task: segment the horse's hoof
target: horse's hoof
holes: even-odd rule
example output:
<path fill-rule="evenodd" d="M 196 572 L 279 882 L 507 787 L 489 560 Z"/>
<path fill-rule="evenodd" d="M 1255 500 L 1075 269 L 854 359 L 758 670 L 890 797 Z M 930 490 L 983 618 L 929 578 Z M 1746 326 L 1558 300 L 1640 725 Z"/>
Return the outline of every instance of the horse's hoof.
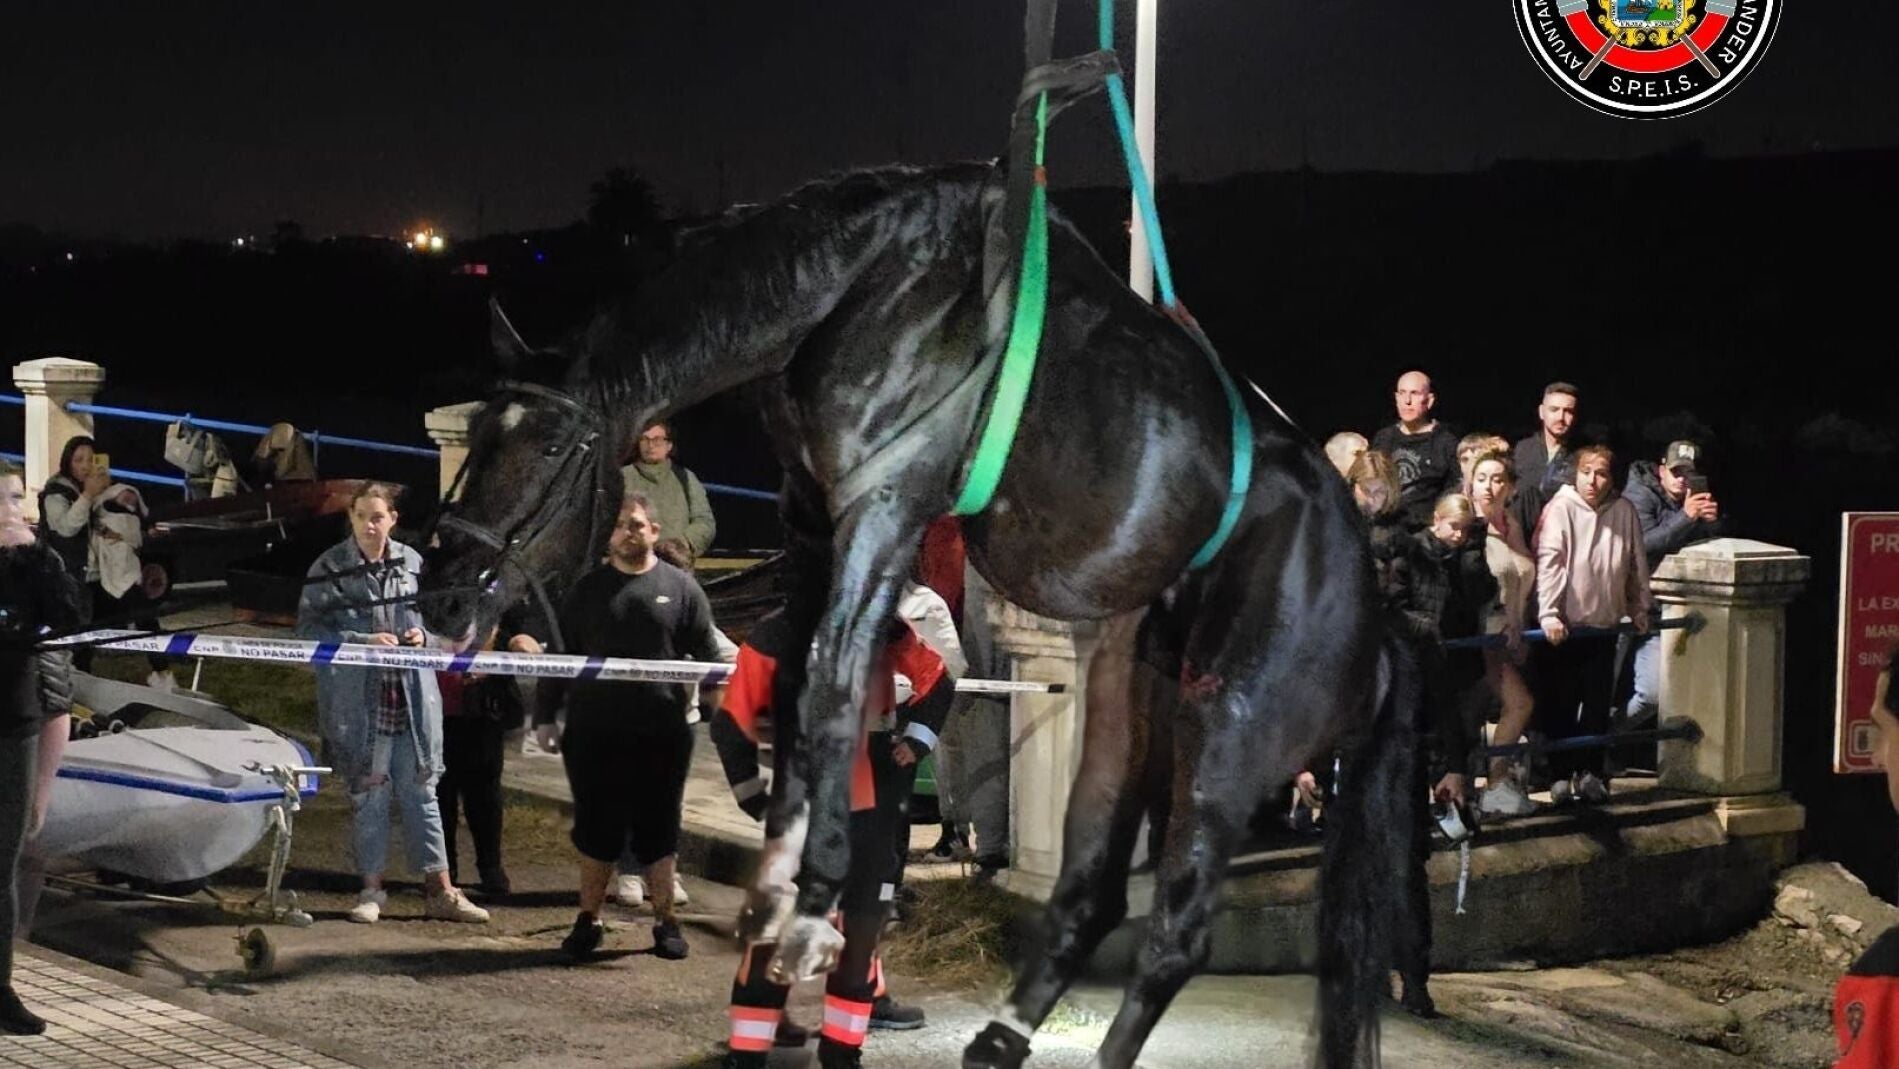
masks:
<path fill-rule="evenodd" d="M 769 966 L 768 975 L 773 984 L 787 985 L 821 976 L 835 966 L 841 955 L 845 940 L 843 934 L 822 918 L 798 916 L 787 925 L 777 939 L 778 949 Z"/>
<path fill-rule="evenodd" d="M 1028 1041 L 1018 1033 L 992 1021 L 965 1049 L 962 1060 L 963 1069 L 1020 1069 L 1031 1051 Z"/>
<path fill-rule="evenodd" d="M 738 920 L 738 937 L 742 942 L 776 942 L 793 915 L 795 904 L 795 891 L 791 889 L 778 890 L 755 888 L 748 893 L 746 904 L 741 910 Z"/>
<path fill-rule="evenodd" d="M 1408 1013 L 1421 1019 L 1433 1019 L 1439 1016 L 1433 1000 L 1428 991 L 1421 985 L 1416 986 L 1406 985 L 1400 999 L 1401 1006 Z"/>

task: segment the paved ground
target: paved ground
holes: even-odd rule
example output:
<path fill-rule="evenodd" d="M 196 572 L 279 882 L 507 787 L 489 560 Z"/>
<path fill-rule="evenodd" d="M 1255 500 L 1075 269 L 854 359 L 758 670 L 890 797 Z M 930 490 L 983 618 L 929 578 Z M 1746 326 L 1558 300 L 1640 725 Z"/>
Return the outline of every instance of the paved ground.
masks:
<path fill-rule="evenodd" d="M 28 1069 L 92 1069 L 105 1066 L 173 1069 L 352 1069 L 353 1064 L 147 995 L 42 951 L 23 950 L 16 958 L 13 981 L 17 993 L 49 1021 L 48 1031 L 38 1037 L 0 1037 L 0 1066 Z"/>

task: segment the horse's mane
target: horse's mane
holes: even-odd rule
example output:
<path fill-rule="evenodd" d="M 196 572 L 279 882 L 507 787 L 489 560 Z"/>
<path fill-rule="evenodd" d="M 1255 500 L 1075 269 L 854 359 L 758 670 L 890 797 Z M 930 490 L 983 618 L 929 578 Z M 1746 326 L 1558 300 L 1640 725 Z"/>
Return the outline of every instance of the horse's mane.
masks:
<path fill-rule="evenodd" d="M 861 254 L 863 235 L 883 213 L 914 207 L 916 218 L 937 215 L 942 203 L 980 196 L 983 184 L 996 174 L 992 163 L 969 162 L 927 167 L 900 165 L 846 171 L 810 181 L 769 202 L 735 207 L 716 219 L 680 232 L 673 262 L 634 291 L 608 303 L 561 347 L 583 358 L 572 374 L 598 391 L 604 401 L 663 390 L 666 384 L 649 380 L 658 369 L 647 367 L 649 354 L 661 350 L 673 352 L 672 363 L 705 367 L 714 354 L 755 350 L 757 339 L 771 335 L 807 287 Z"/>
<path fill-rule="evenodd" d="M 735 203 L 712 217 L 681 225 L 675 232 L 675 247 L 682 252 L 720 239 L 755 218 L 794 205 L 813 211 L 846 202 L 854 204 L 886 197 L 918 182 L 967 177 L 982 178 L 994 170 L 994 162 L 969 161 L 926 166 L 900 164 L 836 171 L 805 182 L 769 201 Z"/>

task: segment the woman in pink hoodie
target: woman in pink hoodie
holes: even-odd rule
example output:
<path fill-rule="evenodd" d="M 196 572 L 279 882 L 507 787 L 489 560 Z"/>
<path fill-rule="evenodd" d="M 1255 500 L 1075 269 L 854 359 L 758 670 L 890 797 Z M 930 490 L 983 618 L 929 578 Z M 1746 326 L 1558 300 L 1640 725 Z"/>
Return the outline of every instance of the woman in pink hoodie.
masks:
<path fill-rule="evenodd" d="M 1612 473 L 1613 455 L 1607 447 L 1593 446 L 1578 450 L 1575 480 L 1559 489 L 1544 510 L 1537 531 L 1537 604 L 1540 623 L 1549 638 L 1536 710 L 1550 739 L 1606 734 L 1612 697 L 1615 643 L 1608 638 L 1590 637 L 1569 641 L 1574 627 L 1613 628 L 1628 617 L 1639 631 L 1647 630 L 1651 597 L 1641 531 L 1635 508 L 1616 492 Z M 1608 791 L 1604 776 L 1604 748 L 1550 753 L 1552 801 L 1561 804 L 1574 798 L 1591 804 L 1607 801 Z"/>

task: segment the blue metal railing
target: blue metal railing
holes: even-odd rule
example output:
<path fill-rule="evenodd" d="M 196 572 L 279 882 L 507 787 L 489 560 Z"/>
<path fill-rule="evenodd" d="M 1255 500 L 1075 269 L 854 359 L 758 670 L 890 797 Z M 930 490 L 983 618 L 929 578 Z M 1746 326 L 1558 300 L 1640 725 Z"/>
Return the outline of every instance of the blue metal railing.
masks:
<path fill-rule="evenodd" d="M 266 434 L 271 429 L 266 426 L 198 418 L 188 413 L 162 413 L 136 409 L 69 401 L 64 407 L 70 412 L 169 424 L 182 421 L 191 426 L 241 433 Z M 326 435 L 319 431 L 299 431 L 311 443 L 314 450 L 319 450 L 323 444 L 341 445 L 373 451 L 439 459 L 440 450 L 334 435 Z"/>
<path fill-rule="evenodd" d="M 701 483 L 708 492 L 749 499 L 771 501 L 776 501 L 778 496 L 777 492 L 708 482 Z"/>
<path fill-rule="evenodd" d="M 112 478 L 119 480 L 182 488 L 186 486 L 185 478 L 124 470 L 114 467 L 111 471 Z M 23 454 L 9 452 L 0 452 L 0 458 L 22 465 L 26 464 Z"/>
<path fill-rule="evenodd" d="M 169 413 L 68 401 L 64 407 L 68 412 L 168 424 L 182 421 L 191 426 L 213 431 L 263 435 L 270 431 L 268 426 L 196 417 L 188 413 Z M 319 455 L 323 445 L 327 444 L 400 455 L 439 459 L 440 450 L 323 433 L 319 431 L 298 431 L 311 443 L 313 452 Z M 777 492 L 725 484 L 706 482 L 703 487 L 710 493 L 755 500 L 776 501 Z M 166 476 L 114 471 L 128 480 L 183 487 L 186 480 Z M 22 395 L 0 394 L 0 403 L 24 406 L 26 400 Z M 18 454 L 0 454 L 14 459 Z"/>

